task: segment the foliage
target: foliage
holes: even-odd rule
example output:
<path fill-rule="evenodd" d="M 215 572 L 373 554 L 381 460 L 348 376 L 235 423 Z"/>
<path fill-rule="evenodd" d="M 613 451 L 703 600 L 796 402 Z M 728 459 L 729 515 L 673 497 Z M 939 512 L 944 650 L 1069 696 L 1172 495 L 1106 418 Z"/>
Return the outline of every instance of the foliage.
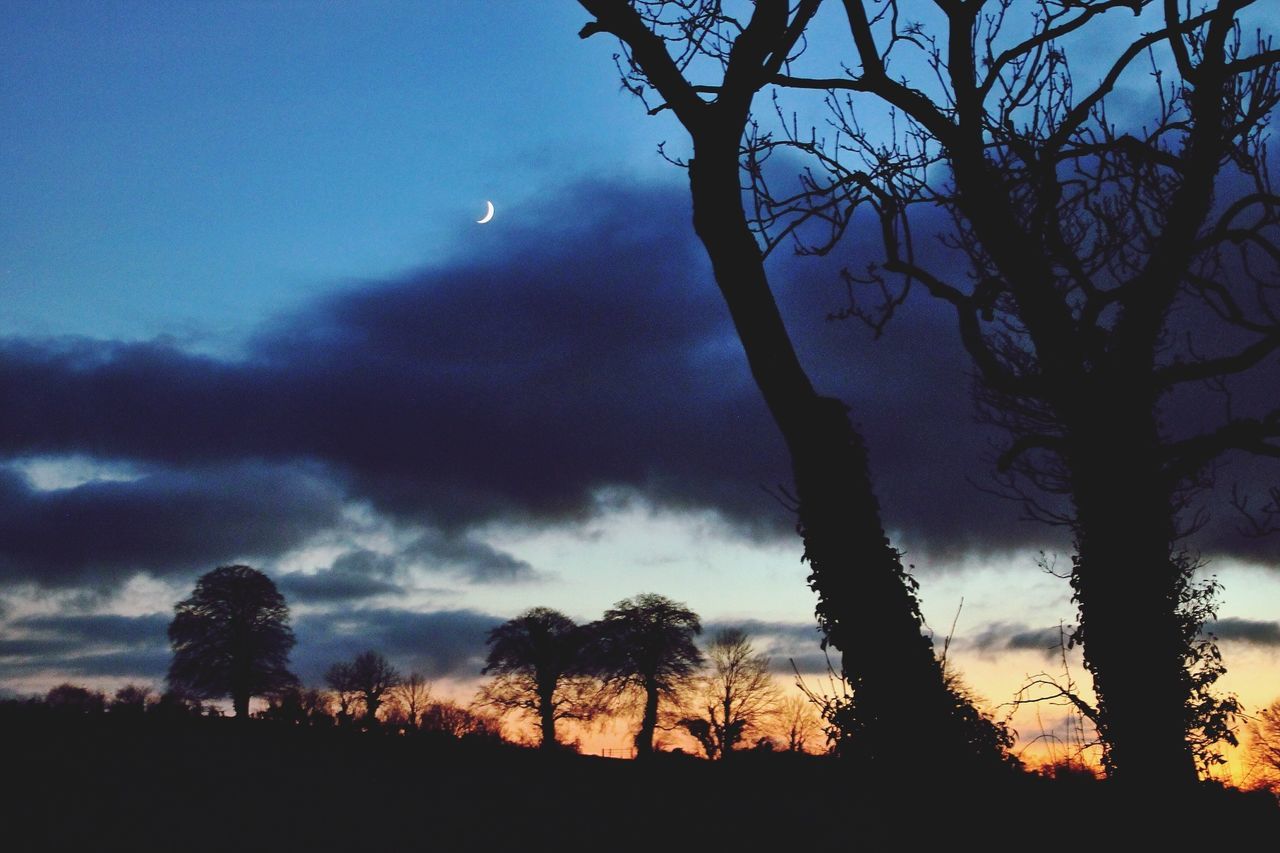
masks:
<path fill-rule="evenodd" d="M 120 687 L 114 694 L 110 707 L 111 713 L 135 716 L 145 713 L 154 700 L 152 689 L 148 686 L 131 684 Z"/>
<path fill-rule="evenodd" d="M 692 639 L 702 631 L 699 616 L 683 604 L 657 594 L 647 593 L 617 602 L 592 628 L 593 642 L 590 654 L 590 666 L 618 696 L 629 694 L 643 701 L 641 724 L 636 736 L 637 753 L 643 757 L 652 753 L 654 733 L 658 724 L 658 712 L 660 699 L 677 700 L 680 690 L 695 675 L 704 658 Z"/>
<path fill-rule="evenodd" d="M 295 643 L 285 601 L 267 575 L 244 565 L 222 566 L 200 577 L 191 596 L 178 603 L 168 631 L 174 654 L 167 679 L 171 687 L 205 700 L 230 695 L 238 717 L 246 718 L 251 695 L 272 695 L 297 683 L 296 677 L 288 670 L 288 655 Z"/>
<path fill-rule="evenodd" d="M 69 683 L 64 683 L 49 690 L 44 699 L 45 705 L 55 712 L 67 714 L 84 715 L 100 714 L 106 709 L 106 697 L 102 692 Z"/>
<path fill-rule="evenodd" d="M 599 690 L 590 676 L 582 652 L 588 641 L 587 633 L 566 616 L 550 608 L 535 607 L 491 630 L 486 641 L 489 648 L 483 673 L 495 676 L 481 689 L 480 704 L 531 717 L 539 722 L 542 747 L 549 749 L 557 746 L 556 723 L 560 720 L 589 721 L 601 711 Z"/>
<path fill-rule="evenodd" d="M 1183 662 L 1188 684 L 1184 723 L 1189 743 L 1201 772 L 1207 774 L 1210 768 L 1226 762 L 1218 745 L 1225 743 L 1233 747 L 1239 746 L 1234 724 L 1241 711 L 1239 702 L 1234 694 L 1219 696 L 1213 692 L 1214 684 L 1226 670 L 1215 636 L 1205 631 L 1205 626 L 1215 618 L 1221 585 L 1215 576 L 1196 583 L 1191 576 L 1196 564 L 1184 553 L 1178 556 L 1177 563 L 1182 572 L 1177 613 L 1181 623 L 1184 647 Z"/>
<path fill-rule="evenodd" d="M 294 686 L 286 689 L 269 700 L 268 709 L 261 715 L 265 719 L 280 722 L 299 727 L 326 726 L 332 725 L 333 719 L 330 715 L 330 697 L 321 691 Z"/>

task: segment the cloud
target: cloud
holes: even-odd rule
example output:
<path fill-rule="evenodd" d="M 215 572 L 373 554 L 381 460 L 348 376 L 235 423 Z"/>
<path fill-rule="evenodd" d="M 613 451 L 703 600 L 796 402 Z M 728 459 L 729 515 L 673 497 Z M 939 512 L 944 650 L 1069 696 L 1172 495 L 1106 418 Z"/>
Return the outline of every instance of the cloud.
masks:
<path fill-rule="evenodd" d="M 381 652 L 406 672 L 416 670 L 430 677 L 478 678 L 486 652 L 485 637 L 503 618 L 471 610 L 423 612 L 377 607 L 300 615 L 292 621 L 297 642 L 291 654 L 291 667 L 308 685 L 323 686 L 323 672 L 334 662 L 349 660 L 368 648 Z M 158 613 L 135 617 L 108 614 L 27 616 L 10 622 L 5 628 L 23 635 L 0 640 L 0 679 L 45 672 L 58 672 L 60 677 L 121 677 L 163 683 L 171 657 L 166 631 L 172 616 Z"/>
<path fill-rule="evenodd" d="M 503 622 L 502 618 L 471 610 L 420 612 L 391 608 L 372 608 L 359 610 L 299 616 L 294 625 L 298 643 L 293 658 L 295 670 L 305 684 L 322 685 L 324 671 L 333 663 L 350 660 L 368 648 L 380 652 L 405 671 L 416 670 L 431 678 L 446 677 L 470 678 L 479 676 L 486 652 L 485 638 L 490 630 Z"/>
<path fill-rule="evenodd" d="M 7 630 L 21 632 L 23 636 L 0 640 L 0 677 L 14 677 L 55 670 L 62 678 L 87 677 L 119 677 L 155 682 L 163 681 L 170 659 L 167 628 L 172 616 L 157 613 L 134 617 L 112 614 L 64 615 L 32 615 L 13 620 L 5 626 Z"/>
<path fill-rule="evenodd" d="M 1222 641 L 1264 647 L 1280 647 L 1280 622 L 1244 619 L 1235 617 L 1228 617 L 1206 624 L 1204 632 L 1212 634 Z"/>
<path fill-rule="evenodd" d="M 92 481 L 70 488 L 45 491 L 34 490 L 19 473 L 0 467 L 0 581 L 34 580 L 46 586 L 113 585 L 142 570 L 157 575 L 182 575 L 237 559 L 279 554 L 302 543 L 317 530 L 336 523 L 340 519 L 342 494 L 331 481 L 303 465 L 263 465 L 243 460 L 222 466 L 160 471 L 128 481 Z"/>
<path fill-rule="evenodd" d="M 325 603 L 356 600 L 377 596 L 404 593 L 405 587 L 391 581 L 397 573 L 396 559 L 364 548 L 342 554 L 327 568 L 311 574 L 296 572 L 282 575 L 276 579 L 277 588 L 289 599 L 309 603 Z"/>
<path fill-rule="evenodd" d="M 402 551 L 402 557 L 409 560 L 420 561 L 430 570 L 454 571 L 476 583 L 505 583 L 534 580 L 538 575 L 530 563 L 469 536 L 429 529 Z"/>
<path fill-rule="evenodd" d="M 110 645 L 117 644 L 133 646 L 144 645 L 167 645 L 167 630 L 172 618 L 171 614 L 157 613 L 133 617 L 115 614 L 61 615 L 45 615 L 27 616 L 13 621 L 10 626 L 40 634 L 52 634 L 60 638 L 78 642 Z"/>
<path fill-rule="evenodd" d="M 1048 658 L 1057 657 L 1061 652 L 1061 645 L 1064 639 L 1069 639 L 1071 629 L 1060 626 L 1033 628 L 1024 624 L 999 622 L 989 624 L 973 637 L 962 640 L 965 644 L 987 654 L 1002 651 L 1038 651 Z"/>
<path fill-rule="evenodd" d="M 470 257 L 389 280 L 367 281 L 315 301 L 264 326 L 237 360 L 202 356 L 159 342 L 6 339 L 0 348 L 0 460 L 74 455 L 124 462 L 149 472 L 139 479 L 41 492 L 10 473 L 0 479 L 0 577 L 52 584 L 115 583 L 132 571 L 187 572 L 236 557 L 276 556 L 335 523 L 343 502 L 362 502 L 399 527 L 424 530 L 418 557 L 479 582 L 533 577 L 531 567 L 472 538 L 473 530 L 492 523 L 574 522 L 600 511 L 602 493 L 633 494 L 669 511 L 710 508 L 749 536 L 794 537 L 794 519 L 760 488 L 790 484 L 787 454 L 754 385 L 702 250 L 691 232 L 686 191 L 587 182 L 513 218 L 529 225 L 479 237 Z M 819 390 L 847 400 L 866 437 L 886 525 L 924 571 L 954 557 L 1034 547 L 1069 548 L 1059 532 L 1021 521 L 1019 508 L 971 485 L 988 483 L 996 432 L 975 422 L 968 366 L 948 308 L 914 294 L 879 342 L 857 324 L 824 319 L 844 302 L 837 269 L 866 263 L 871 249 L 851 247 L 837 258 L 771 260 L 780 307 Z M 287 581 L 315 601 L 365 597 L 376 585 L 349 573 Z M 589 199 L 594 217 L 567 223 L 553 213 Z M 1219 549 L 1244 547 L 1224 533 Z"/>
<path fill-rule="evenodd" d="M 728 629 L 739 629 L 746 632 L 756 652 L 770 657 L 770 670 L 776 673 L 793 675 L 796 668 L 803 674 L 826 674 L 828 670 L 828 658 L 820 648 L 822 636 L 816 622 L 785 622 L 744 619 L 740 620 L 719 620 L 703 624 L 703 646 L 719 632 Z M 830 662 L 838 672 L 840 667 L 840 653 L 832 649 Z"/>

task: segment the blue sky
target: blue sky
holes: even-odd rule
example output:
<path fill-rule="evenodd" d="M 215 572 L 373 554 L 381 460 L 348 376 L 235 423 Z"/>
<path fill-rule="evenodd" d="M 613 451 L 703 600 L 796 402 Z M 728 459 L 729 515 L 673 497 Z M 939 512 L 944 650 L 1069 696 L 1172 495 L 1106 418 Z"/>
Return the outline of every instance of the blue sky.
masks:
<path fill-rule="evenodd" d="M 422 0 L 418 2 L 9 2 L 0 31 L 0 399 L 9 407 L 0 445 L 0 682 L 9 692 L 41 689 L 66 678 L 103 684 L 163 678 L 165 619 L 199 573 L 233 560 L 264 567 L 290 596 L 299 625 L 298 667 L 311 680 L 333 659 L 377 642 L 401 665 L 463 680 L 475 675 L 484 627 L 536 604 L 588 620 L 622 597 L 653 590 L 687 602 L 713 623 L 750 620 L 777 660 L 816 658 L 811 601 L 790 520 L 767 491 L 787 482 L 786 458 L 757 397 L 690 226 L 684 175 L 655 154 L 658 142 L 683 138 L 668 114 L 650 118 L 619 86 L 607 39 L 578 40 L 585 16 L 573 2 Z M 988 697 L 1001 702 L 1048 659 L 1027 638 L 1073 618 L 1068 587 L 1036 567 L 1038 551 L 1069 555 L 1062 534 L 1019 521 L 1017 508 L 978 491 L 991 434 L 972 422 L 964 362 L 945 313 L 919 303 L 878 342 L 856 326 L 824 321 L 843 301 L 837 266 L 859 256 L 857 250 L 809 265 L 781 255 L 772 261 L 782 307 L 818 380 L 861 411 L 889 527 L 918 567 L 929 622 L 944 634 L 963 598 L 956 653 Z M 1205 544 L 1227 586 L 1222 616 L 1238 620 L 1226 654 L 1249 673 L 1275 672 L 1280 590 L 1274 552 L 1226 539 Z M 497 206 L 492 224 L 476 225 L 487 199 Z"/>
<path fill-rule="evenodd" d="M 521 203 L 584 176 L 676 178 L 653 153 L 664 120 L 646 120 L 618 90 L 605 41 L 583 42 L 575 36 L 583 18 L 573 3 L 435 2 L 308 3 L 16 3 L 6 12 L 0 110 L 5 117 L 0 165 L 7 200 L 0 224 L 0 273 L 8 307 L 0 333 L 149 338 L 162 333 L 224 346 L 257 321 L 326 289 L 467 253 L 486 199 L 500 206 L 499 224 Z M 587 210 L 564 211 L 565 217 L 590 216 Z"/>

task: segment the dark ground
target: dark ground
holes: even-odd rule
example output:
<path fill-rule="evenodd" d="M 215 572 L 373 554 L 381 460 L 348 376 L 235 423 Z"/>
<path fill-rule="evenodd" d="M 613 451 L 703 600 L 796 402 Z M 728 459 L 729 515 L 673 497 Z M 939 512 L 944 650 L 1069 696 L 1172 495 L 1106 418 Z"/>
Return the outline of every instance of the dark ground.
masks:
<path fill-rule="evenodd" d="M 1142 849 L 1182 850 L 1204 843 L 1252 842 L 1270 846 L 1280 837 L 1280 811 L 1272 798 L 1207 787 L 1182 802 L 1123 794 L 1099 782 L 1056 782 L 1025 776 L 1006 782 L 940 779 L 928 773 L 901 787 L 873 781 L 853 785 L 848 768 L 835 760 L 784 754 L 744 755 L 723 765 L 670 755 L 646 764 L 565 754 L 552 756 L 492 743 L 280 727 L 259 721 L 197 720 L 174 725 L 104 718 L 61 722 L 8 720 L 0 734 L 6 793 L 0 807 L 0 847 L 9 851 L 91 849 L 124 850 L 699 850 L 911 850 L 978 843 L 982 849 L 1110 849 L 1135 843 Z"/>

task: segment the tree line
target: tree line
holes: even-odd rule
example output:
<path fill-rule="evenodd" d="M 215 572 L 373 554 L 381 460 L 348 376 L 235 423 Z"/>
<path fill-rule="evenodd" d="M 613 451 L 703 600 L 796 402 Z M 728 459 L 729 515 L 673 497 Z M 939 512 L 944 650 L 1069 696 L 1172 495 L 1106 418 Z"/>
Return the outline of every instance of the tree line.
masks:
<path fill-rule="evenodd" d="M 207 701 L 230 698 L 236 719 L 247 720 L 253 696 L 267 700 L 257 717 L 286 724 L 448 734 L 454 737 L 500 737 L 503 717 L 534 722 L 542 749 L 562 747 L 556 726 L 563 721 L 589 722 L 636 711 L 640 721 L 633 739 L 638 757 L 653 754 L 658 730 L 687 732 L 708 758 L 724 758 L 745 743 L 801 751 L 817 748 L 823 723 L 813 704 L 798 695 L 785 700 L 771 675 L 769 657 L 756 651 L 746 631 L 730 628 L 719 631 L 702 651 L 694 639 L 703 632 L 700 617 L 683 604 L 650 592 L 620 601 L 597 621 L 582 625 L 550 607 L 534 607 L 493 628 L 486 637 L 487 654 L 481 674 L 490 677 L 468 706 L 433 696 L 431 682 L 420 672 L 401 673 L 381 652 L 370 649 L 327 667 L 323 688 L 303 686 L 287 664 L 295 643 L 285 599 L 267 575 L 246 565 L 222 566 L 199 577 L 191 596 L 178 602 L 168 631 L 173 653 L 166 692 L 157 696 L 149 687 L 127 684 L 109 701 L 104 694 L 67 683 L 52 689 L 43 700 L 47 708 L 79 714 L 221 716 L 221 709 Z"/>
<path fill-rule="evenodd" d="M 785 700 L 770 671 L 770 658 L 756 650 L 747 632 L 736 628 L 720 629 L 701 650 L 694 639 L 703 632 L 700 617 L 685 605 L 658 594 L 648 593 L 619 601 L 598 620 L 580 626 L 558 611 L 543 607 L 533 607 L 491 631 L 484 673 L 493 677 L 481 690 L 478 702 L 537 723 L 541 748 L 553 749 L 561 745 L 556 725 L 563 720 L 585 723 L 619 713 L 639 713 L 633 741 L 637 758 L 654 754 L 658 731 L 682 731 L 694 740 L 707 758 L 724 759 L 744 744 L 771 750 L 777 744 L 795 752 L 815 748 L 823 725 L 814 706 L 798 695 Z"/>
<path fill-rule="evenodd" d="M 658 732 L 681 732 L 693 740 L 708 759 L 725 759 L 743 747 L 860 756 L 867 733 L 859 724 L 856 693 L 846 689 L 843 695 L 785 694 L 772 675 L 769 657 L 758 651 L 745 629 L 719 629 L 701 649 L 696 640 L 704 632 L 700 617 L 684 604 L 650 592 L 619 601 L 598 620 L 580 625 L 555 609 L 535 606 L 494 627 L 486 637 L 487 654 L 480 674 L 490 676 L 470 704 L 434 697 L 431 683 L 421 672 L 402 673 L 378 651 L 368 650 L 327 667 L 323 687 L 304 687 L 287 666 L 294 643 L 286 602 L 268 576 L 246 565 L 221 566 L 199 578 L 191 596 L 177 603 L 169 632 L 174 654 L 164 693 L 130 682 L 111 695 L 69 682 L 56 686 L 38 700 L 0 703 L 6 710 L 18 705 L 36 706 L 60 718 L 109 716 L 116 719 L 183 720 L 224 715 L 214 700 L 230 698 L 237 719 L 246 720 L 252 697 L 267 700 L 257 719 L 293 726 L 444 735 L 456 739 L 502 741 L 504 717 L 535 723 L 540 749 L 564 748 L 559 724 L 639 715 L 633 741 L 637 757 L 651 756 L 659 746 Z M 1279 699 L 1250 722 L 1245 783 L 1280 790 L 1280 703 Z M 957 674 L 947 673 L 947 686 L 968 715 L 973 749 L 1000 753 L 1005 767 L 1019 767 L 1010 730 L 979 709 Z"/>

